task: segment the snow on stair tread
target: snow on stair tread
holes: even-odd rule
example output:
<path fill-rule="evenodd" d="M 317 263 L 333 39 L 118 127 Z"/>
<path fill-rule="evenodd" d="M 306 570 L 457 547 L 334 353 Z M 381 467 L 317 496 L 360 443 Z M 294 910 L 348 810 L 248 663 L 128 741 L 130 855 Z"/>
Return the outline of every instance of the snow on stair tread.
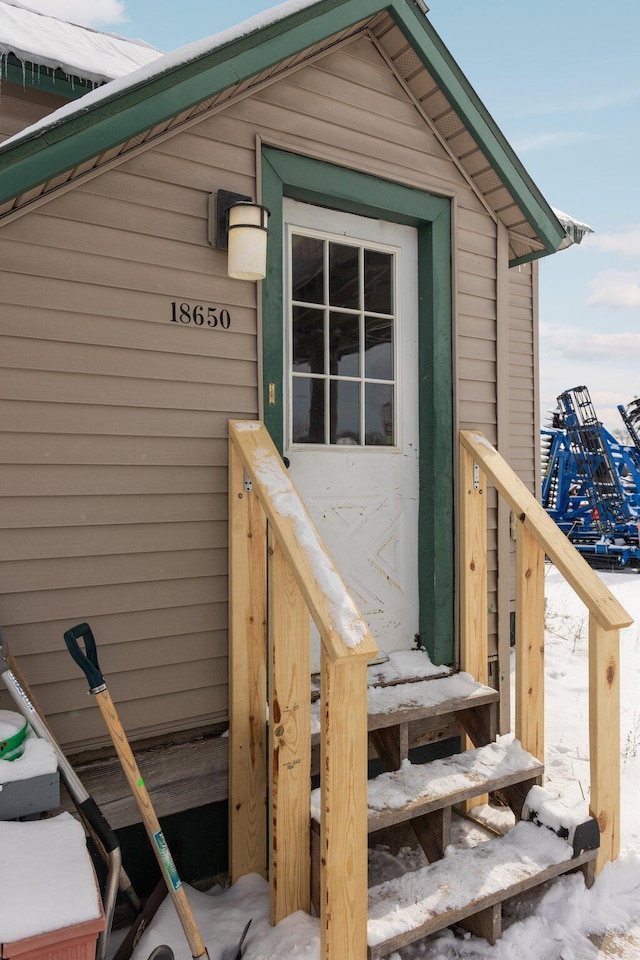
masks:
<path fill-rule="evenodd" d="M 369 889 L 368 945 L 372 947 L 422 929 L 423 936 L 474 912 L 474 905 L 481 909 L 505 898 L 511 888 L 525 889 L 535 885 L 536 877 L 553 867 L 571 860 L 572 848 L 553 833 L 529 823 L 520 822 L 504 837 L 479 844 L 473 848 L 448 848 L 444 859 Z"/>
<path fill-rule="evenodd" d="M 437 715 L 444 711 L 469 708 L 500 699 L 495 689 L 474 680 L 470 674 L 462 672 L 451 676 L 390 686 L 368 688 L 369 729 L 384 725 L 385 717 L 391 714 L 409 714 L 416 712 L 424 716 Z"/>
<path fill-rule="evenodd" d="M 370 831 L 383 828 L 411 815 L 415 816 L 476 795 L 479 788 L 496 789 L 541 775 L 544 768 L 538 760 L 522 748 L 518 740 L 494 742 L 486 746 L 427 763 L 414 765 L 406 759 L 399 770 L 380 774 L 368 782 L 368 810 Z M 320 821 L 320 789 L 312 790 L 311 811 L 313 819 Z"/>
<path fill-rule="evenodd" d="M 368 686 L 368 729 L 373 730 L 396 723 L 440 715 L 458 710 L 469 709 L 499 700 L 499 694 L 494 688 L 475 681 L 470 674 L 462 672 L 450 676 L 408 681 L 384 686 Z M 320 731 L 321 699 L 311 703 L 311 717 L 312 733 L 317 735 Z"/>

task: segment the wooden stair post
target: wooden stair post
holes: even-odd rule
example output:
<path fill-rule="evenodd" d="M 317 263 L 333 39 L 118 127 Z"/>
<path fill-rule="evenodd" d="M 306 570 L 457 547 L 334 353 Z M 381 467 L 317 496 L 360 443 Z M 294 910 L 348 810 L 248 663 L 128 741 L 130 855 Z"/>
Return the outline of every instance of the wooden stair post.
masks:
<path fill-rule="evenodd" d="M 619 629 L 608 630 L 600 625 L 592 613 L 589 618 L 589 723 L 591 791 L 590 796 L 590 813 L 598 822 L 600 829 L 600 848 L 596 864 L 596 872 L 600 871 L 605 863 L 618 857 L 620 850 L 620 773 Z"/>
<path fill-rule="evenodd" d="M 266 741 L 266 520 L 255 493 L 245 487 L 243 465 L 232 442 L 229 447 L 229 707 L 229 853 L 231 882 L 252 871 L 267 876 L 267 832 L 266 809 L 267 784 Z"/>
<path fill-rule="evenodd" d="M 294 909 L 309 909 L 309 868 L 306 881 L 300 878 L 309 862 L 309 763 L 303 757 L 309 746 L 310 724 L 308 702 L 310 698 L 308 655 L 301 647 L 309 641 L 309 619 L 303 615 L 300 594 L 321 635 L 323 656 L 322 700 L 322 782 L 324 808 L 321 823 L 322 894 L 321 906 L 323 960 L 364 960 L 367 947 L 367 695 L 366 662 L 379 652 L 299 497 L 263 424 L 256 421 L 230 421 L 232 479 L 230 489 L 232 536 L 242 542 L 252 535 L 241 510 L 234 520 L 233 510 L 243 465 L 270 527 L 270 609 L 272 650 L 270 685 L 277 706 L 271 719 L 272 828 L 271 833 L 271 909 L 273 922 Z M 250 601 L 245 595 L 251 570 L 234 548 L 231 556 L 232 582 L 238 586 L 238 601 L 233 587 L 230 597 L 235 619 L 234 629 L 241 637 Z M 244 758 L 245 739 L 235 734 L 230 761 L 234 766 L 234 785 L 250 778 L 254 766 Z M 249 680 L 240 678 L 233 714 L 241 732 L 247 727 L 240 710 L 254 705 L 244 685 Z M 253 677 L 256 711 L 262 720 L 265 711 L 262 675 Z M 242 821 L 232 810 L 235 820 L 234 844 L 244 843 L 237 833 Z M 244 797 L 237 786 L 234 800 L 240 814 Z M 241 660 L 238 655 L 231 675 L 235 678 L 241 673 Z M 302 841 L 300 825 L 304 816 L 307 830 Z"/>
<path fill-rule="evenodd" d="M 516 559 L 516 709 L 515 732 L 524 749 L 544 762 L 544 568 L 545 556 L 544 551 L 527 528 L 519 520 L 517 526 Z"/>
<path fill-rule="evenodd" d="M 360 657 L 347 658 L 334 662 L 322 646 L 321 705 L 321 785 L 320 870 L 321 960 L 365 960 L 367 949 L 368 858 L 367 835 L 367 659 Z"/>
<path fill-rule="evenodd" d="M 460 447 L 460 572 L 460 667 L 477 681 L 486 684 L 488 679 L 487 559 L 487 523 L 486 478 L 469 452 Z M 484 794 L 465 802 L 467 812 L 474 806 L 488 802 L 488 796 Z M 471 739 L 466 734 L 463 738 L 465 750 L 473 746 Z"/>
<path fill-rule="evenodd" d="M 271 833 L 269 879 L 270 887 L 270 923 L 275 924 L 298 909 L 310 913 L 310 855 L 309 832 L 311 742 L 310 693 L 310 616 L 281 546 L 270 532 L 268 564 L 270 589 L 268 606 L 269 662 L 269 735 L 270 827 Z"/>
<path fill-rule="evenodd" d="M 548 556 L 589 610 L 590 620 L 589 662 L 591 811 L 600 824 L 601 842 L 596 867 L 598 872 L 607 861 L 617 857 L 619 849 L 620 783 L 619 758 L 619 631 L 634 621 L 506 462 L 482 434 L 472 431 L 460 431 L 461 447 L 479 462 L 492 482 L 526 529 Z M 539 553 L 536 559 L 527 545 L 521 548 L 521 571 L 539 569 Z M 530 687 L 535 697 L 534 678 L 540 675 L 541 663 L 529 665 L 529 685 L 521 682 L 520 689 L 526 701 Z M 538 737 L 540 733 L 530 728 L 521 707 L 522 728 L 527 736 Z M 525 592 L 530 595 L 532 588 L 528 586 Z M 537 606 L 534 618 L 540 615 Z"/>

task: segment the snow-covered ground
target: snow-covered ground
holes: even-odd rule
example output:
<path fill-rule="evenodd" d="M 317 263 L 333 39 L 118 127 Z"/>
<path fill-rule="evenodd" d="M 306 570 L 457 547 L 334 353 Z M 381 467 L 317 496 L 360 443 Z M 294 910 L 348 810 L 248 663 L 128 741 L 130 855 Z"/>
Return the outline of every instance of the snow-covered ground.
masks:
<path fill-rule="evenodd" d="M 586 890 L 581 874 L 560 878 L 543 891 L 532 893 L 511 910 L 505 909 L 503 938 L 493 947 L 468 934 L 461 938 L 448 930 L 392 956 L 394 960 L 503 960 L 592 960 L 609 957 L 625 960 L 640 959 L 640 858 L 636 852 L 640 847 L 640 700 L 636 694 L 640 665 L 640 576 L 630 573 L 601 573 L 602 578 L 637 622 L 621 635 L 621 675 L 622 853 L 619 861 L 606 867 L 591 890 Z M 587 613 L 555 568 L 547 567 L 546 649 L 547 788 L 559 793 L 570 803 L 587 812 L 589 776 L 588 755 Z M 250 917 L 254 918 L 245 945 L 245 960 L 320 960 L 318 922 L 302 914 L 293 915 L 273 929 L 268 926 L 268 887 L 261 878 L 250 875 L 228 890 L 205 894 L 188 891 L 211 960 L 223 960 Z M 189 952 L 169 901 L 165 903 L 138 945 L 134 960 L 145 960 L 155 944 L 170 943 L 178 960 L 188 960 Z M 372 867 L 381 878 L 394 869 L 391 856 L 382 848 L 372 854 Z M 403 853 L 404 866 L 421 866 L 421 855 L 407 848 Z M 463 843 L 476 842 L 475 832 L 464 829 Z"/>
<path fill-rule="evenodd" d="M 392 956 L 392 960 L 592 960 L 609 957 L 627 960 L 640 959 L 640 858 L 637 853 L 640 830 L 640 702 L 636 703 L 636 686 L 640 668 L 640 576 L 632 573 L 601 573 L 602 578 L 636 622 L 621 635 L 621 688 L 622 854 L 617 862 L 606 867 L 591 890 L 586 890 L 581 873 L 561 878 L 541 891 L 535 891 L 504 911 L 503 938 L 493 947 L 469 934 L 457 935 L 448 930 Z M 546 647 L 547 787 L 562 796 L 577 812 L 587 815 L 589 780 L 588 757 L 587 613 L 553 567 L 547 567 Z M 243 950 L 246 960 L 320 960 L 320 922 L 299 912 L 273 928 L 268 924 L 268 885 L 254 874 L 239 881 L 232 889 L 203 892 L 186 889 L 211 960 L 229 960 L 247 919 L 253 919 Z M 136 948 L 133 960 L 146 960 L 155 946 L 169 943 L 177 960 L 189 960 L 190 952 L 171 901 L 168 897 Z M 370 871 L 376 884 L 397 873 L 398 860 L 384 846 L 371 852 Z M 453 840 L 471 846 L 482 839 L 479 829 L 460 820 Z M 406 846 L 399 855 L 404 870 L 424 865 L 422 852 Z"/>

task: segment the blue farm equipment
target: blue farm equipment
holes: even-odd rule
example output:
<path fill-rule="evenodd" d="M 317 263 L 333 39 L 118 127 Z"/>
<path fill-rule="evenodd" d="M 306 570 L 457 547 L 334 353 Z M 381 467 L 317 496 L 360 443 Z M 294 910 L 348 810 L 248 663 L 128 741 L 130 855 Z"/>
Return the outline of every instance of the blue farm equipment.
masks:
<path fill-rule="evenodd" d="M 598 420 L 587 387 L 581 386 L 566 391 L 558 397 L 558 410 L 554 412 L 551 425 L 542 431 L 542 450 L 543 472 L 542 503 L 546 510 L 575 546 L 591 563 L 615 566 L 640 568 L 640 548 L 638 530 L 640 517 L 640 399 L 618 409 L 633 441 L 630 445 L 623 444 L 610 434 Z"/>

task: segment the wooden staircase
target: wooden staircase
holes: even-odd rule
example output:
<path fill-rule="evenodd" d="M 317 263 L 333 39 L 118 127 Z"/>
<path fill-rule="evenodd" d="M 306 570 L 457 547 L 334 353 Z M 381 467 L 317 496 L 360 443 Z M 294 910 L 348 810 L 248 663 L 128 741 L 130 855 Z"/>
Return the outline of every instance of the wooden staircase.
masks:
<path fill-rule="evenodd" d="M 460 666 L 467 674 L 392 684 L 372 678 L 367 663 L 378 655 L 377 646 L 306 511 L 263 424 L 255 420 L 229 422 L 229 624 L 230 694 L 229 779 L 230 869 L 232 881 L 253 871 L 269 877 L 271 923 L 317 904 L 323 960 L 371 960 L 457 922 L 493 941 L 499 934 L 503 901 L 568 870 L 582 869 L 588 881 L 619 853 L 619 631 L 633 621 L 482 433 L 460 432 L 457 562 Z M 520 822 L 504 837 L 459 850 L 449 847 L 453 807 L 497 791 L 519 817 L 525 795 L 543 774 L 536 757 L 544 757 L 544 556 L 551 559 L 589 610 L 590 818 L 591 839 L 570 844 L 536 823 Z M 514 514 L 516 535 L 515 604 L 515 732 L 524 750 L 516 758 L 496 742 L 496 692 L 487 686 L 488 588 L 488 479 Z M 367 890 L 367 830 L 390 829 L 409 822 L 427 856 L 427 865 Z M 316 867 L 312 871 L 309 832 L 312 704 L 309 688 L 309 614 L 321 636 L 321 683 L 317 717 L 320 729 L 320 836 L 314 841 Z M 418 768 L 408 762 L 409 746 L 461 734 L 464 755 Z M 367 745 L 378 755 L 386 772 L 367 785 Z M 313 873 L 321 877 L 313 893 L 310 888 Z M 599 842 L 599 851 L 579 849 Z"/>
<path fill-rule="evenodd" d="M 452 818 L 455 808 L 480 795 L 500 795 L 519 821 L 525 799 L 532 786 L 541 784 L 544 766 L 517 742 L 496 741 L 496 712 L 499 696 L 494 689 L 474 681 L 467 673 L 443 677 L 369 687 L 368 735 L 370 744 L 385 770 L 368 782 L 368 835 L 381 830 L 392 831 L 409 823 L 429 864 L 369 888 L 368 913 L 368 959 L 377 960 L 432 933 L 455 924 L 494 943 L 501 933 L 501 906 L 506 900 L 561 874 L 581 868 L 591 885 L 597 849 L 582 851 L 576 856 L 571 845 L 546 828 L 520 821 L 505 836 L 493 838 L 474 847 L 452 848 Z M 426 724 L 435 730 L 438 725 L 467 734 L 474 748 L 452 756 L 423 763 L 411 763 L 408 752 L 413 730 Z M 312 898 L 315 910 L 320 915 L 321 799 L 319 788 L 311 795 Z"/>

